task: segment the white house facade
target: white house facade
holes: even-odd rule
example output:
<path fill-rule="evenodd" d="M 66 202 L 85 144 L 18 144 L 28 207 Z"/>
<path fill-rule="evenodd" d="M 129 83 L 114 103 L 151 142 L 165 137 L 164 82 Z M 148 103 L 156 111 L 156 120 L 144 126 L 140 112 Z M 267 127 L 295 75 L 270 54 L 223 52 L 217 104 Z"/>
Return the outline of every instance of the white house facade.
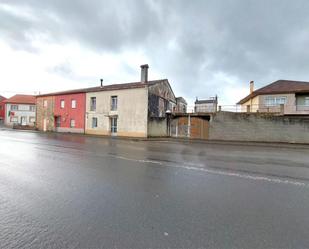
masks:
<path fill-rule="evenodd" d="M 8 126 L 12 127 L 15 125 L 25 126 L 29 126 L 33 127 L 35 124 L 36 116 L 36 112 L 35 99 L 33 96 L 25 95 L 16 95 L 11 98 L 7 100 L 6 99 L 5 110 L 5 125 Z"/>

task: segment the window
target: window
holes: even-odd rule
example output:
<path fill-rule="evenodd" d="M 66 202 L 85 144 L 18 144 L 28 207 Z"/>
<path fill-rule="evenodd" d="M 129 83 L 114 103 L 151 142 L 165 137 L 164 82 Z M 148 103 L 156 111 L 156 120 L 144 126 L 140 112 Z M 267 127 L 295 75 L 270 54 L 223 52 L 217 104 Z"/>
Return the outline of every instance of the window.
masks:
<path fill-rule="evenodd" d="M 29 123 L 35 123 L 35 117 L 29 117 Z"/>
<path fill-rule="evenodd" d="M 96 111 L 96 97 L 91 97 L 90 102 L 90 111 Z"/>
<path fill-rule="evenodd" d="M 98 118 L 94 117 L 92 119 L 92 128 L 97 128 L 97 122 L 98 124 L 97 120 L 97 119 Z"/>
<path fill-rule="evenodd" d="M 66 101 L 62 100 L 60 102 L 60 107 L 62 110 L 65 106 L 65 102 Z"/>
<path fill-rule="evenodd" d="M 111 133 L 117 133 L 117 118 L 116 117 L 112 117 L 111 120 Z"/>
<path fill-rule="evenodd" d="M 111 96 L 111 109 L 112 111 L 116 111 L 117 109 L 117 104 L 118 100 L 117 96 Z"/>
<path fill-rule="evenodd" d="M 277 106 L 283 104 L 287 103 L 286 102 L 286 97 L 266 97 L 265 100 L 265 106 Z"/>
<path fill-rule="evenodd" d="M 75 121 L 76 120 L 72 119 L 70 121 L 70 126 L 71 128 L 75 128 Z"/>
<path fill-rule="evenodd" d="M 71 106 L 74 110 L 76 107 L 76 100 L 72 99 L 71 102 Z"/>
<path fill-rule="evenodd" d="M 14 116 L 10 118 L 10 122 L 14 123 L 18 123 L 18 117 Z"/>
<path fill-rule="evenodd" d="M 309 106 L 309 97 L 305 97 L 305 106 Z"/>
<path fill-rule="evenodd" d="M 17 111 L 18 109 L 18 105 L 11 105 L 11 111 Z"/>
<path fill-rule="evenodd" d="M 48 104 L 47 100 L 43 100 L 43 107 L 45 107 L 46 108 Z"/>
<path fill-rule="evenodd" d="M 30 110 L 31 112 L 35 112 L 35 106 L 30 106 Z"/>

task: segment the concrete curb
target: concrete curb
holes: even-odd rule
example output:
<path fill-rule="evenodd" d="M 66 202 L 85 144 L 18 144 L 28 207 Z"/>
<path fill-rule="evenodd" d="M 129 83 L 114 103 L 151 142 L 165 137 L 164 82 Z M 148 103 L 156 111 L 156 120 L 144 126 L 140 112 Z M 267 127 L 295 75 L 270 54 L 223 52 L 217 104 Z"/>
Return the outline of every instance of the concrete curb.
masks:
<path fill-rule="evenodd" d="M 6 128 L 0 127 L 0 131 L 23 132 L 28 133 L 35 133 L 47 135 L 48 134 L 60 135 L 75 136 L 79 136 L 97 138 L 109 139 L 122 140 L 132 141 L 139 142 L 137 141 L 152 142 L 158 142 L 182 144 L 189 144 L 222 145 L 231 145 L 246 146 L 267 147 L 282 148 L 309 149 L 309 144 L 301 143 L 294 143 L 272 142 L 248 141 L 219 140 L 207 140 L 195 139 L 181 138 L 159 137 L 151 137 L 147 138 L 133 137 L 114 137 L 101 135 L 97 135 L 76 133 L 65 133 L 49 132 L 45 132 L 34 130 L 23 130 Z"/>

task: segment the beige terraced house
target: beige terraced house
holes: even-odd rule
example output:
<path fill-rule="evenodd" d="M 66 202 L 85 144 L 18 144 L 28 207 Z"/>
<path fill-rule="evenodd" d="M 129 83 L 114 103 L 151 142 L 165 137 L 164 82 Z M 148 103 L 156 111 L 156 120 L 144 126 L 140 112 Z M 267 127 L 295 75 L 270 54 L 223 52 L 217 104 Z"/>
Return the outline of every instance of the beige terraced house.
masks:
<path fill-rule="evenodd" d="M 252 80 L 250 83 L 250 94 L 243 99 L 236 103 L 241 106 L 241 110 L 244 112 L 280 112 L 286 115 L 309 115 L 309 82 L 300 81 L 284 80 L 279 80 L 257 90 L 254 90 L 254 83 Z"/>

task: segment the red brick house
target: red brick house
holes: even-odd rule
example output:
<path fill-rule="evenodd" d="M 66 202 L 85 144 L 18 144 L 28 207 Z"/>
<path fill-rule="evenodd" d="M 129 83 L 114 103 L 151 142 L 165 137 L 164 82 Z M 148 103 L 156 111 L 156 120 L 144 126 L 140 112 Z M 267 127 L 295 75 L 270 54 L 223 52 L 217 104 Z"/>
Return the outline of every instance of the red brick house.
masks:
<path fill-rule="evenodd" d="M 6 98 L 0 95 L 0 124 L 3 124 L 4 123 L 5 115 L 5 102 L 3 102 L 7 99 Z"/>
<path fill-rule="evenodd" d="M 37 108 L 37 129 L 44 131 L 70 132 L 75 133 L 84 133 L 85 129 L 85 105 L 86 107 L 85 99 L 86 95 L 84 90 L 73 90 L 71 91 L 67 91 L 41 95 L 37 96 L 36 100 Z"/>

